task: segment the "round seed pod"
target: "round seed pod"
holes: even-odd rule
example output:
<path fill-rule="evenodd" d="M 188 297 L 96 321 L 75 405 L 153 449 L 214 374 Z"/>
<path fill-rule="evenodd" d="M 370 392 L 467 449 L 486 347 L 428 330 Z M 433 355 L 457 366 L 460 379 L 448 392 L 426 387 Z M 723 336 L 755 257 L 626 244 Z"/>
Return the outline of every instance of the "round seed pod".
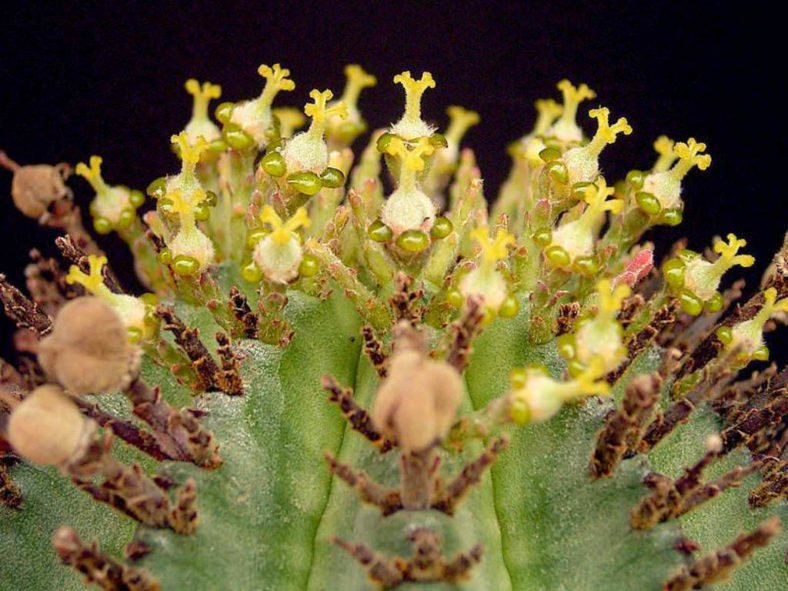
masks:
<path fill-rule="evenodd" d="M 11 415 L 7 425 L 8 438 L 14 449 L 24 458 L 37 464 L 48 465 L 58 465 L 69 459 L 78 449 L 84 426 L 84 418 L 73 401 L 68 398 L 58 386 L 47 384 L 36 389 L 17 406 Z"/>
<path fill-rule="evenodd" d="M 373 421 L 386 436 L 395 440 L 402 449 L 409 452 L 423 450 L 444 438 L 454 421 L 463 391 L 463 384 L 459 373 L 451 366 L 444 362 L 430 360 L 422 351 L 407 349 L 392 356 L 389 376 L 378 392 L 372 412 Z"/>
<path fill-rule="evenodd" d="M 111 391 L 120 388 L 127 379 L 132 353 L 125 326 L 116 312 L 107 304 L 95 297 L 81 297 L 68 302 L 57 315 L 52 333 L 40 343 L 38 360 L 48 375 L 74 394 L 81 394 Z"/>
<path fill-rule="evenodd" d="M 70 195 L 70 191 L 63 181 L 63 166 L 42 165 L 21 166 L 15 171 L 12 182 L 12 198 L 17 209 L 27 216 L 36 219 L 45 213 L 51 203 Z"/>

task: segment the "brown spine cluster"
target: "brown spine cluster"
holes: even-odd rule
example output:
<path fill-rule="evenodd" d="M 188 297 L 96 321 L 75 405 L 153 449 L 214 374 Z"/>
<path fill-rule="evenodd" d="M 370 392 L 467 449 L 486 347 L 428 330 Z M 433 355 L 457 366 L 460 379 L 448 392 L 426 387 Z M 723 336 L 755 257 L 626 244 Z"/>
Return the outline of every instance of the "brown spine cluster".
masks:
<path fill-rule="evenodd" d="M 97 542 L 93 542 L 89 545 L 84 544 L 73 530 L 67 527 L 61 527 L 53 534 L 52 543 L 54 548 L 62 563 L 69 565 L 83 575 L 86 583 L 92 583 L 106 591 L 159 591 L 160 587 L 147 570 L 135 568 L 124 564 L 101 552 Z"/>
<path fill-rule="evenodd" d="M 605 425 L 598 435 L 596 445 L 589 464 L 589 473 L 593 479 L 612 475 L 625 453 L 637 448 L 643 434 L 644 426 L 659 398 L 662 380 L 657 373 L 648 375 L 637 375 L 627 387 L 620 406 L 608 415 Z"/>
<path fill-rule="evenodd" d="M 772 517 L 758 526 L 754 531 L 741 534 L 727 546 L 695 561 L 690 566 L 684 567 L 664 583 L 662 591 L 686 591 L 703 588 L 711 584 L 727 580 L 732 572 L 738 565 L 747 560 L 756 549 L 767 545 L 779 533 L 779 521 L 776 517 Z"/>

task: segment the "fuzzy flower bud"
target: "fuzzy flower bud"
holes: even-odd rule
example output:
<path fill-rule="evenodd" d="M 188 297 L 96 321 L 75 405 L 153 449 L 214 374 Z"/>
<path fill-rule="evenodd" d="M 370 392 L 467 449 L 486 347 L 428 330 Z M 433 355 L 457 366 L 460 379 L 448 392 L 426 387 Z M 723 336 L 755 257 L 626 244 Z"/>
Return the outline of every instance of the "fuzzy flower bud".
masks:
<path fill-rule="evenodd" d="M 396 236 L 407 230 L 414 229 L 429 231 L 434 222 L 436 214 L 436 206 L 427 194 L 422 191 L 417 181 L 418 173 L 425 169 L 425 159 L 434 153 L 435 148 L 426 137 L 419 138 L 414 147 L 410 150 L 401 138 L 394 136 L 388 143 L 385 150 L 387 154 L 397 157 L 400 161 L 399 183 L 396 189 L 388 198 L 382 210 L 381 218 L 386 225 L 391 228 Z"/>
<path fill-rule="evenodd" d="M 372 413 L 373 421 L 386 436 L 394 439 L 403 450 L 417 452 L 430 447 L 444 438 L 455 419 L 463 391 L 463 382 L 458 372 L 446 362 L 431 360 L 421 346 L 417 339 L 409 340 L 412 335 L 406 334 L 416 332 L 408 325 L 399 325 L 394 354 L 390 359 L 389 376 L 383 383 L 377 394 Z"/>
<path fill-rule="evenodd" d="M 615 142 L 618 134 L 631 135 L 632 129 L 625 118 L 620 118 L 611 126 L 609 122 L 609 108 L 599 108 L 589 111 L 589 115 L 598 120 L 598 130 L 589 143 L 584 146 L 570 149 L 565 153 L 564 158 L 568 171 L 570 185 L 579 182 L 593 182 L 599 174 L 599 156 L 605 147 Z"/>
<path fill-rule="evenodd" d="M 310 226 L 311 222 L 304 207 L 299 208 L 290 219 L 284 222 L 270 205 L 265 205 L 260 214 L 260 220 L 271 227 L 272 231 L 256 244 L 253 256 L 255 264 L 270 282 L 284 284 L 298 277 L 299 267 L 303 259 L 303 250 L 301 240 L 297 230 L 302 227 L 306 228 Z"/>
<path fill-rule="evenodd" d="M 7 429 L 9 441 L 19 455 L 34 463 L 44 465 L 58 465 L 68 460 L 78 450 L 83 431 L 85 420 L 74 403 L 55 385 L 47 384 L 36 389 L 25 398 L 14 410 L 9 420 Z"/>
<path fill-rule="evenodd" d="M 546 135 L 555 137 L 563 143 L 578 142 L 582 141 L 583 137 L 583 132 L 576 122 L 576 118 L 578 106 L 583 100 L 596 98 L 596 93 L 585 84 L 576 87 L 568 80 L 563 80 L 558 83 L 557 87 L 563 93 L 563 109 L 560 117 L 547 132 Z"/>
<path fill-rule="evenodd" d="M 700 170 L 705 170 L 711 165 L 711 156 L 702 153 L 706 150 L 706 144 L 697 142 L 694 138 L 690 138 L 687 143 L 678 143 L 674 145 L 673 151 L 678 160 L 671 168 L 657 172 L 655 166 L 655 172 L 647 176 L 644 181 L 643 191 L 654 195 L 663 209 L 673 209 L 681 207 L 681 182 L 688 172 L 695 166 Z M 661 169 L 669 161 L 661 159 L 657 164 Z"/>
<path fill-rule="evenodd" d="M 292 91 L 295 87 L 295 83 L 288 78 L 290 70 L 281 68 L 280 64 L 274 64 L 272 68 L 264 64 L 258 68 L 258 72 L 266 81 L 263 91 L 258 98 L 242 103 L 233 109 L 230 121 L 237 125 L 253 138 L 260 148 L 264 148 L 270 141 L 273 124 L 273 118 L 271 107 L 274 99 L 279 91 Z"/>
<path fill-rule="evenodd" d="M 556 415 L 563 405 L 569 401 L 593 395 L 606 394 L 609 390 L 608 384 L 600 379 L 604 374 L 599 362 L 595 362 L 572 380 L 565 382 L 557 381 L 550 376 L 546 369 L 539 367 L 529 367 L 512 372 L 512 390 L 509 395 L 510 408 L 510 417 L 513 422 L 520 424 L 545 421 Z"/>
<path fill-rule="evenodd" d="M 310 126 L 307 131 L 298 133 L 288 141 L 282 152 L 288 174 L 300 172 L 311 172 L 318 175 L 325 170 L 328 165 L 328 148 L 324 138 L 327 122 L 334 117 L 341 119 L 346 119 L 348 111 L 344 102 L 340 101 L 332 104 L 327 103 L 333 98 L 333 94 L 330 90 L 320 91 L 313 89 L 309 96 L 314 100 L 304 107 L 305 114 L 312 119 Z"/>
<path fill-rule="evenodd" d="M 221 133 L 217 125 L 210 120 L 208 113 L 208 108 L 210 100 L 219 98 L 221 95 L 221 87 L 205 81 L 202 85 L 195 79 L 189 79 L 185 84 L 185 88 L 188 93 L 194 97 L 192 117 L 184 129 L 187 135 L 189 143 L 195 144 L 199 136 L 210 142 L 221 137 Z"/>
<path fill-rule="evenodd" d="M 704 305 L 712 311 L 718 310 L 722 304 L 722 297 L 718 290 L 721 279 L 725 272 L 734 266 L 751 267 L 755 261 L 754 256 L 738 254 L 739 249 L 747 245 L 746 240 L 739 239 L 733 234 L 728 234 L 726 241 L 716 238 L 713 249 L 720 255 L 715 261 L 709 262 L 700 254 L 687 250 L 680 251 L 677 258 L 671 259 L 664 264 L 663 271 L 670 291 L 679 298 L 684 311 L 689 314 L 696 315 L 700 313 Z"/>
<path fill-rule="evenodd" d="M 490 239 L 488 227 L 479 227 L 471 232 L 470 236 L 477 241 L 480 248 L 480 255 L 477 267 L 461 278 L 459 289 L 463 296 L 478 295 L 483 296 L 485 306 L 496 313 L 509 295 L 508 284 L 496 267 L 498 261 L 508 258 L 508 247 L 515 245 L 515 239 L 502 228 L 498 229 L 494 239 Z"/>
<path fill-rule="evenodd" d="M 83 273 L 76 265 L 72 265 L 66 278 L 66 283 L 81 285 L 90 293 L 111 306 L 114 311 L 120 318 L 125 326 L 129 337 L 132 341 L 152 336 L 153 327 L 146 319 L 147 307 L 141 299 L 129 295 L 113 293 L 104 283 L 103 269 L 107 262 L 105 256 L 88 255 L 89 270 L 88 274 Z"/>
<path fill-rule="evenodd" d="M 145 200 L 141 193 L 132 191 L 122 186 L 110 186 L 104 180 L 101 173 L 102 158 L 94 155 L 90 157 L 89 166 L 83 162 L 78 163 L 75 169 L 76 174 L 82 177 L 89 182 L 96 194 L 90 205 L 90 211 L 94 218 L 94 227 L 100 234 L 106 234 L 112 230 L 127 227 L 134 218 L 137 207 Z"/>
<path fill-rule="evenodd" d="M 76 395 L 112 391 L 121 387 L 127 376 L 133 353 L 123 324 L 120 318 L 112 308 L 96 297 L 80 297 L 67 303 L 57 315 L 52 333 L 40 342 L 38 359 L 45 371 L 72 393 Z"/>
<path fill-rule="evenodd" d="M 741 356 L 758 360 L 768 360 L 769 352 L 764 342 L 763 331 L 766 324 L 770 319 L 784 313 L 788 313 L 788 298 L 784 298 L 778 301 L 776 288 L 769 288 L 764 293 L 764 302 L 762 307 L 756 315 L 749 320 L 741 322 L 731 327 L 721 327 L 716 334 L 728 349 L 741 348 Z"/>
<path fill-rule="evenodd" d="M 606 279 L 597 283 L 597 312 L 595 316 L 577 321 L 575 333 L 563 335 L 558 339 L 559 353 L 570 360 L 570 375 L 578 375 L 593 365 L 601 372 L 614 371 L 626 357 L 626 349 L 623 343 L 623 331 L 616 318 L 624 299 L 630 295 L 632 289 L 624 283 L 613 287 L 610 281 Z"/>
<path fill-rule="evenodd" d="M 550 262 L 557 266 L 565 266 L 579 257 L 589 257 L 595 255 L 595 246 L 597 235 L 599 218 L 606 210 L 618 215 L 625 202 L 615 198 L 607 199 L 615 194 L 612 187 L 608 188 L 603 177 L 598 177 L 596 183 L 586 187 L 584 193 L 584 199 L 586 207 L 580 217 L 572 221 L 562 224 L 552 234 L 552 242 L 547 254 Z M 551 256 L 550 250 L 557 247 L 563 249 L 564 256 L 560 258 Z"/>
<path fill-rule="evenodd" d="M 358 136 L 366 131 L 367 126 L 358 108 L 358 101 L 361 91 L 365 88 L 374 86 L 377 82 L 376 77 L 365 72 L 362 67 L 356 64 L 346 65 L 344 72 L 347 78 L 347 82 L 342 95 L 337 103 L 332 103 L 328 105 L 330 109 L 340 103 L 346 107 L 346 116 L 342 117 L 339 113 L 334 112 L 328 118 L 326 134 L 335 144 L 350 145 Z"/>
<path fill-rule="evenodd" d="M 406 96 L 405 112 L 400 120 L 389 128 L 389 133 L 396 135 L 405 140 L 413 140 L 417 138 L 430 136 L 436 130 L 421 119 L 421 98 L 427 88 L 435 88 L 435 82 L 430 72 L 424 72 L 419 80 L 414 79 L 409 70 L 395 76 L 393 81 L 402 85 L 405 90 Z"/>

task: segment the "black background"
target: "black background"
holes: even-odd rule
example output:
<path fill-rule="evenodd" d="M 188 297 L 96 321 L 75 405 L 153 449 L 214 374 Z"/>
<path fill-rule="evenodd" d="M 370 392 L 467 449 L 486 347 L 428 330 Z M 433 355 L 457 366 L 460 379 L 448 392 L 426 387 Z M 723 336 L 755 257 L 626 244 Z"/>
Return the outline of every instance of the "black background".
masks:
<path fill-rule="evenodd" d="M 0 147 L 21 163 L 80 161 L 95 153 L 103 156 L 105 179 L 143 189 L 151 179 L 179 169 L 167 139 L 189 120 L 191 99 L 182 88 L 189 76 L 221 84 L 225 101 L 257 96 L 262 82 L 255 70 L 260 63 L 280 62 L 291 70 L 297 89 L 280 95 L 277 104 L 303 105 L 310 88 L 342 90 L 344 63 L 357 62 L 379 77 L 378 86 L 363 93 L 360 108 L 373 127 L 396 121 L 402 112 L 403 94 L 390 78 L 404 69 L 432 71 L 438 87 L 425 93 L 424 117 L 445 124 L 445 105 L 460 104 L 479 111 L 483 123 L 468 134 L 466 144 L 475 149 L 490 195 L 494 194 L 510 167 L 504 146 L 531 128 L 535 98 L 559 95 L 554 86 L 562 77 L 589 84 L 599 95 L 595 101 L 628 118 L 635 132 L 604 152 L 603 168 L 614 179 L 632 168 L 648 168 L 654 157 L 650 143 L 662 132 L 680 140 L 692 136 L 707 143 L 714 162 L 705 173 L 692 172 L 685 184 L 685 221 L 678 229 L 660 229 L 651 236 L 664 245 L 685 234 L 693 248 L 700 249 L 716 234 L 733 232 L 750 240 L 749 250 L 759 258 L 757 268 L 743 273 L 753 286 L 786 231 L 785 93 L 782 40 L 785 34 L 779 17 L 756 2 L 725 9 L 716 3 L 441 3 L 371 2 L 354 4 L 330 1 L 314 5 L 292 3 L 83 3 L 6 3 L 0 14 Z M 10 175 L 0 169 L 0 270 L 20 286 L 28 249 L 35 245 L 50 253 L 53 234 L 14 212 L 9 196 Z M 118 268 L 129 267 L 130 258 L 120 242 L 102 239 Z M 72 182 L 82 203 L 91 195 L 86 183 Z M 8 321 L 0 324 L 4 336 L 11 332 Z M 784 338 L 771 338 L 773 351 Z M 583 112 L 580 121 L 592 132 Z M 127 287 L 136 288 L 126 274 Z"/>

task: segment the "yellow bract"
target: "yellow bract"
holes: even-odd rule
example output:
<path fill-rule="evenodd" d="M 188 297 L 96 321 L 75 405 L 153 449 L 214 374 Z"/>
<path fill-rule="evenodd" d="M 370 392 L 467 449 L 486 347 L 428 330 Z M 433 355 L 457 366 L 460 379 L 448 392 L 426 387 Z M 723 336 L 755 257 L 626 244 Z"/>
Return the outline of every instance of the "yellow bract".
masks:
<path fill-rule="evenodd" d="M 271 239 L 277 244 L 282 245 L 287 244 L 294 235 L 296 230 L 301 227 L 307 228 L 311 225 L 311 221 L 308 216 L 307 211 L 304 207 L 300 207 L 285 223 L 270 205 L 265 205 L 262 209 L 259 217 L 262 222 L 270 225 L 272 229 Z"/>
<path fill-rule="evenodd" d="M 563 111 L 560 118 L 568 123 L 575 123 L 578 106 L 583 100 L 596 98 L 596 93 L 585 84 L 581 84 L 576 88 L 569 80 L 565 79 L 557 83 L 557 88 L 563 93 Z"/>
<path fill-rule="evenodd" d="M 600 176 L 595 183 L 587 186 L 584 193 L 584 200 L 589 206 L 589 210 L 593 209 L 594 213 L 601 211 L 610 211 L 615 214 L 619 214 L 624 204 L 623 200 L 613 198 L 609 200 L 607 198 L 613 196 L 615 191 L 613 187 L 607 187 L 605 179 Z"/>
<path fill-rule="evenodd" d="M 563 106 L 552 99 L 538 99 L 534 105 L 537 111 L 537 119 L 532 134 L 535 135 L 542 135 L 546 133 L 550 127 L 563 112 Z"/>
<path fill-rule="evenodd" d="M 394 83 L 398 83 L 402 85 L 406 94 L 406 101 L 405 112 L 403 119 L 413 122 L 420 121 L 421 117 L 421 99 L 423 94 L 427 88 L 435 88 L 435 82 L 430 72 L 423 72 L 421 77 L 418 81 L 412 77 L 410 71 L 406 71 L 393 78 Z"/>
<path fill-rule="evenodd" d="M 515 238 L 502 228 L 498 228 L 495 237 L 492 241 L 489 236 L 489 229 L 484 225 L 473 230 L 470 234 L 471 238 L 475 239 L 481 248 L 481 255 L 484 261 L 493 262 L 504 259 L 508 256 L 508 246 L 515 244 Z"/>
<path fill-rule="evenodd" d="M 322 125 L 329 116 L 336 115 L 343 117 L 347 117 L 347 107 L 344 102 L 340 101 L 331 106 L 327 106 L 327 103 L 333 98 L 333 94 L 331 90 L 320 91 L 314 88 L 309 95 L 315 102 L 306 104 L 304 108 L 305 114 L 312 118 L 312 128 L 319 124 L 322 133 Z"/>
<path fill-rule="evenodd" d="M 179 154 L 185 169 L 189 164 L 192 169 L 194 165 L 199 162 L 202 153 L 209 148 L 209 144 L 203 137 L 198 137 L 193 145 L 189 143 L 188 135 L 184 130 L 178 134 L 171 136 L 171 142 L 179 147 Z"/>
<path fill-rule="evenodd" d="M 423 137 L 410 149 L 400 137 L 392 137 L 385 150 L 389 155 L 396 156 L 400 158 L 404 167 L 414 171 L 422 171 L 425 167 L 424 158 L 433 154 L 436 148 L 431 144 L 427 138 Z"/>
<path fill-rule="evenodd" d="M 90 167 L 87 164 L 81 162 L 76 165 L 75 173 L 88 181 L 97 193 L 101 192 L 107 188 L 107 186 L 102 177 L 101 172 L 101 165 L 103 160 L 100 156 L 94 155 L 89 158 Z"/>
<path fill-rule="evenodd" d="M 617 134 L 622 133 L 629 136 L 632 132 L 632 128 L 629 125 L 626 118 L 622 117 L 618 119 L 616 123 L 611 126 L 609 123 L 609 108 L 604 108 L 593 109 L 589 111 L 589 116 L 598 120 L 598 128 L 597 132 L 590 142 L 590 145 L 597 147 L 599 151 L 607 144 L 611 144 L 615 142 Z"/>
<path fill-rule="evenodd" d="M 195 104 L 199 101 L 206 103 L 211 99 L 215 99 L 221 97 L 221 86 L 213 84 L 209 82 L 205 82 L 201 85 L 196 79 L 190 79 L 185 82 L 185 90 L 195 98 Z"/>
<path fill-rule="evenodd" d="M 720 254 L 720 259 L 723 260 L 728 268 L 737 265 L 744 267 L 749 267 L 753 265 L 755 261 L 754 257 L 750 255 L 737 255 L 739 249 L 747 245 L 747 241 L 743 239 L 738 239 L 734 234 L 730 233 L 727 236 L 727 243 L 721 239 L 717 239 L 713 247 L 714 251 Z"/>
<path fill-rule="evenodd" d="M 604 315 L 610 317 L 614 316 L 619 310 L 623 301 L 631 294 L 631 290 L 629 286 L 625 284 L 620 284 L 613 288 L 611 282 L 607 279 L 603 279 L 597 283 L 597 289 L 599 296 L 598 305 L 599 315 Z"/>
<path fill-rule="evenodd" d="M 187 192 L 188 197 L 184 197 L 184 192 L 179 189 L 174 189 L 165 196 L 171 200 L 173 212 L 183 215 L 192 214 L 197 206 L 197 205 L 206 200 L 207 194 L 204 190 L 200 189 Z"/>
<path fill-rule="evenodd" d="M 96 293 L 103 284 L 103 276 L 102 271 L 107 262 L 107 258 L 103 256 L 88 255 L 89 273 L 85 274 L 75 265 L 71 265 L 69 272 L 66 277 L 66 282 L 72 285 L 76 283 L 83 286 L 92 293 Z"/>
<path fill-rule="evenodd" d="M 664 135 L 660 135 L 654 143 L 653 146 L 659 156 L 653 168 L 653 172 L 663 172 L 669 169 L 678 157 L 674 151 L 675 141 Z"/>
<path fill-rule="evenodd" d="M 259 75 L 267 79 L 263 94 L 266 94 L 266 92 L 275 94 L 278 90 L 291 91 L 295 88 L 295 84 L 293 80 L 287 79 L 290 74 L 290 70 L 282 67 L 277 63 L 270 67 L 264 64 L 259 66 L 258 71 Z"/>

